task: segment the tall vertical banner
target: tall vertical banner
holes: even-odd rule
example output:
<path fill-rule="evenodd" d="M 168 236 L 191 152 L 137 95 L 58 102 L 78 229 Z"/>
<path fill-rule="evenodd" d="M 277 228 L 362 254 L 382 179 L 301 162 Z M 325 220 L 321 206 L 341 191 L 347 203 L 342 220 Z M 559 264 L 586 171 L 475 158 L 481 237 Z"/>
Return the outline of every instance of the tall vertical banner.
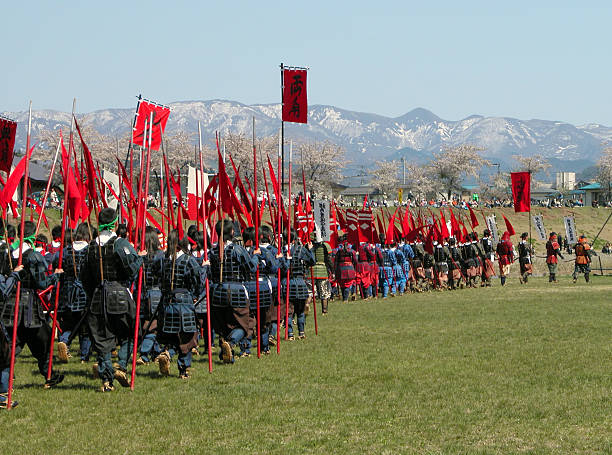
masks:
<path fill-rule="evenodd" d="M 499 238 L 496 223 L 495 216 L 494 215 L 486 217 L 487 225 L 488 228 L 491 233 L 494 243 L 499 243 Z"/>
<path fill-rule="evenodd" d="M 314 203 L 313 209 L 315 225 L 320 232 L 322 241 L 329 241 L 331 237 L 330 222 L 330 206 L 329 201 L 323 200 L 315 200 Z"/>
<path fill-rule="evenodd" d="M 103 171 L 103 178 L 112 189 L 116 195 L 119 195 L 119 176 L 116 174 L 105 169 Z M 107 188 L 105 188 L 105 198 L 107 202 L 108 207 L 112 208 L 116 210 L 118 205 L 118 201 L 111 191 Z"/>
<path fill-rule="evenodd" d="M 533 215 L 532 218 L 539 240 L 543 241 L 547 239 L 546 235 L 546 231 L 543 223 L 543 219 L 542 215 Z"/>
<path fill-rule="evenodd" d="M 163 133 L 170 114 L 170 108 L 165 106 L 160 105 L 144 100 L 140 100 L 137 107 L 136 117 L 133 130 L 132 139 L 133 144 L 143 146 L 145 121 L 149 121 L 151 113 L 153 113 L 153 122 L 151 138 L 151 150 L 157 151 L 160 147 Z"/>
<path fill-rule="evenodd" d="M 8 173 L 10 172 L 13 159 L 13 155 L 16 133 L 17 123 L 11 120 L 3 118 L 0 118 L 0 170 Z"/>
<path fill-rule="evenodd" d="M 573 216 L 567 216 L 565 217 L 564 218 L 564 223 L 566 234 L 567 240 L 569 244 L 576 244 L 578 241 L 576 234 L 575 224 Z"/>
<path fill-rule="evenodd" d="M 282 121 L 298 123 L 307 123 L 308 108 L 307 97 L 307 69 L 283 69 L 283 78 Z"/>
<path fill-rule="evenodd" d="M 531 197 L 530 196 L 530 184 L 531 176 L 529 172 L 515 172 L 511 173 L 512 191 L 515 212 L 530 212 Z"/>

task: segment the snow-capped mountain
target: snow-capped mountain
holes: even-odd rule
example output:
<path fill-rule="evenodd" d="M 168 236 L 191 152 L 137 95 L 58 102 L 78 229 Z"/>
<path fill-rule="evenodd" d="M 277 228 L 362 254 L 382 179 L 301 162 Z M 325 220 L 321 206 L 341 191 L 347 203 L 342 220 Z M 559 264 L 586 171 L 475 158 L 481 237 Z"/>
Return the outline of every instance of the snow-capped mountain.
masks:
<path fill-rule="evenodd" d="M 409 160 L 427 161 L 432 153 L 448 145 L 471 144 L 483 147 L 488 158 L 501 162 L 504 168 L 511 166 L 513 154 L 531 155 L 539 154 L 557 161 L 576 161 L 577 166 L 585 167 L 597 160 L 604 141 L 612 139 L 612 128 L 594 124 L 575 126 L 565 122 L 540 120 L 522 120 L 504 117 L 486 117 L 475 115 L 456 121 L 443 120 L 426 109 L 418 108 L 396 118 L 351 111 L 327 105 L 314 105 L 309 108 L 309 125 L 285 124 L 285 138 L 296 140 L 327 140 L 346 148 L 348 160 L 363 165 L 375 160 L 405 157 Z M 169 103 L 172 111 L 167 127 L 169 133 L 178 130 L 197 132 L 197 122 L 201 121 L 204 138 L 213 138 L 215 131 L 243 132 L 250 135 L 253 115 L 256 120 L 257 136 L 276 135 L 280 126 L 280 104 L 247 105 L 232 101 L 212 100 L 207 101 L 188 101 Z M 120 134 L 130 130 L 135 108 L 98 110 L 83 115 L 84 120 L 92 123 L 103 134 Z M 47 110 L 33 111 L 33 138 L 43 129 L 56 128 L 69 129 L 70 113 Z M 24 148 L 27 112 L 4 112 L 3 115 L 16 119 L 19 123 L 17 146 Z"/>

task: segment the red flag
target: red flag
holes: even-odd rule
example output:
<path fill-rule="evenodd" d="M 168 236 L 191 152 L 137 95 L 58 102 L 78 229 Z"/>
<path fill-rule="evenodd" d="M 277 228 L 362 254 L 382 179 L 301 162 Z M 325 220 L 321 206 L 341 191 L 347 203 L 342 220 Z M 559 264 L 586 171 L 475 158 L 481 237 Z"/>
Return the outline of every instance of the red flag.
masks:
<path fill-rule="evenodd" d="M 470 205 L 468 203 L 468 207 L 470 214 L 470 221 L 472 229 L 472 230 L 479 225 L 477 218 Z"/>
<path fill-rule="evenodd" d="M 149 144 L 143 144 L 145 121 L 150 121 L 150 114 L 153 113 L 153 123 L 151 135 L 151 150 L 159 150 L 161 143 L 161 139 L 167 123 L 170 112 L 169 108 L 142 100 L 138 104 L 137 108 L 136 119 L 133 130 L 132 141 L 134 145 L 145 146 Z M 147 131 L 147 143 L 148 139 L 149 131 Z"/>
<path fill-rule="evenodd" d="M 16 133 L 17 123 L 8 119 L 0 118 L 0 170 L 9 173 L 10 171 L 13 160 L 13 155 Z"/>
<path fill-rule="evenodd" d="M 242 204 L 247 211 L 250 212 L 252 211 L 251 201 L 252 197 L 250 197 L 247 193 L 243 183 L 240 177 L 239 172 L 236 167 L 231 154 L 229 154 L 230 162 L 231 162 L 235 177 L 234 178 L 234 188 L 236 188 L 236 183 L 239 190 L 241 201 Z"/>
<path fill-rule="evenodd" d="M 432 224 L 429 228 L 424 244 L 424 248 L 426 252 L 433 255 L 434 251 L 434 247 L 433 243 L 434 237 L 434 225 Z"/>
<path fill-rule="evenodd" d="M 308 110 L 307 99 L 307 71 L 304 69 L 297 70 L 293 69 L 283 69 L 283 83 L 282 120 L 288 122 L 303 123 L 307 123 Z"/>
<path fill-rule="evenodd" d="M 460 241 L 461 237 L 461 231 L 459 227 L 459 225 L 452 209 L 448 209 L 450 210 L 451 231 L 452 235 L 457 239 L 455 240 Z"/>
<path fill-rule="evenodd" d="M 530 194 L 530 172 L 515 172 L 511 173 L 512 191 L 515 212 L 530 212 L 530 205 L 531 201 Z"/>
<path fill-rule="evenodd" d="M 385 243 L 388 244 L 393 243 L 395 240 L 395 221 L 397 213 L 398 209 L 399 210 L 399 206 L 391 217 L 389 221 L 389 224 L 387 228 L 386 235 Z"/>
<path fill-rule="evenodd" d="M 68 176 L 66 182 L 67 187 L 65 192 L 70 223 L 70 228 L 75 229 L 78 223 L 81 212 L 82 203 L 81 202 L 82 196 L 75 181 L 75 176 L 72 168 L 68 168 Z"/>
<path fill-rule="evenodd" d="M 440 209 L 440 227 L 441 231 L 440 231 L 443 238 L 449 238 L 450 234 L 448 230 L 447 223 L 444 216 L 442 209 Z"/>
<path fill-rule="evenodd" d="M 8 177 L 6 181 L 6 185 L 2 191 L 0 199 L 1 199 L 0 203 L 3 209 L 6 209 L 7 205 L 11 202 L 14 194 L 25 172 L 25 168 L 26 160 L 28 160 L 31 155 L 33 151 L 35 146 L 32 146 L 28 153 L 22 158 Z"/>
<path fill-rule="evenodd" d="M 82 144 L 83 150 L 83 154 L 85 162 L 87 169 L 87 184 L 91 205 L 97 201 L 96 180 L 97 173 L 93 161 L 90 151 L 88 147 L 84 141 L 78 124 L 75 117 L 74 119 L 76 128 L 80 138 Z"/>
<path fill-rule="evenodd" d="M 367 202 L 368 195 L 366 194 L 364 198 L 363 205 L 362 209 L 365 210 Z"/>
<path fill-rule="evenodd" d="M 504 220 L 506 225 L 506 229 L 511 236 L 516 234 L 515 230 L 514 229 L 509 220 L 502 214 Z"/>

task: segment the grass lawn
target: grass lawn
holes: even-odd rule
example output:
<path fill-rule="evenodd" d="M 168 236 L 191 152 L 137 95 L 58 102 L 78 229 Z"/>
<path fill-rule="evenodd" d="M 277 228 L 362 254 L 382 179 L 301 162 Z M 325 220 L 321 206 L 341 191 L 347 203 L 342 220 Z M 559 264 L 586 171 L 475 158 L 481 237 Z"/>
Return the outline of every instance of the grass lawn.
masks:
<path fill-rule="evenodd" d="M 14 411 L 0 413 L 0 444 L 3 454 L 171 453 L 176 454 L 227 453 L 295 454 L 302 453 L 502 453 L 612 453 L 612 277 L 594 277 L 590 285 L 563 277 L 558 285 L 549 285 L 545 279 L 536 279 L 521 287 L 514 278 L 503 290 L 496 281 L 493 288 L 411 295 L 363 303 L 331 304 L 329 317 L 319 317 L 320 335 L 314 337 L 312 315 L 308 317 L 307 340 L 282 343 L 280 356 L 240 359 L 233 366 L 215 363 L 213 374 L 208 374 L 205 357 L 195 358 L 192 379 L 160 378 L 155 365 L 139 367 L 135 393 L 123 388 L 111 394 L 98 393 L 99 382 L 91 379 L 90 366 L 75 362 L 62 366 L 67 379 L 55 390 L 45 391 L 32 358 L 25 354 L 18 358 L 15 397 L 21 403 Z"/>

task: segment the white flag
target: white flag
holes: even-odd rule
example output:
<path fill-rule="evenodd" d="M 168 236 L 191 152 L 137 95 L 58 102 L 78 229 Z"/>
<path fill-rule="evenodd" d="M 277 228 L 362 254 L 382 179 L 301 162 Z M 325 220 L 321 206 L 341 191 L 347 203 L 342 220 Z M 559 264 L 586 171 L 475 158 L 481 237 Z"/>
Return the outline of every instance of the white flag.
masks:
<path fill-rule="evenodd" d="M 105 169 L 103 171 L 103 178 L 117 195 L 119 196 L 119 176 Z M 109 208 L 110 207 L 117 211 L 118 201 L 109 190 L 105 184 L 105 197 Z"/>
<path fill-rule="evenodd" d="M 331 237 L 330 224 L 330 208 L 329 201 L 321 200 L 315 200 L 313 206 L 313 210 L 315 225 L 316 228 L 320 233 L 322 241 L 329 241 Z"/>
<path fill-rule="evenodd" d="M 538 235 L 539 240 L 546 240 L 546 231 L 543 223 L 543 219 L 542 215 L 533 215 L 532 217 L 535 228 Z"/>
<path fill-rule="evenodd" d="M 499 242 L 499 238 L 496 223 L 495 217 L 496 216 L 492 215 L 487 217 L 486 216 L 487 226 L 489 230 L 490 230 L 492 239 L 493 239 L 494 243 L 498 243 Z"/>
<path fill-rule="evenodd" d="M 567 240 L 569 244 L 576 244 L 578 240 L 576 235 L 576 231 L 575 227 L 574 218 L 573 216 L 568 216 L 564 217 L 564 222 Z"/>

